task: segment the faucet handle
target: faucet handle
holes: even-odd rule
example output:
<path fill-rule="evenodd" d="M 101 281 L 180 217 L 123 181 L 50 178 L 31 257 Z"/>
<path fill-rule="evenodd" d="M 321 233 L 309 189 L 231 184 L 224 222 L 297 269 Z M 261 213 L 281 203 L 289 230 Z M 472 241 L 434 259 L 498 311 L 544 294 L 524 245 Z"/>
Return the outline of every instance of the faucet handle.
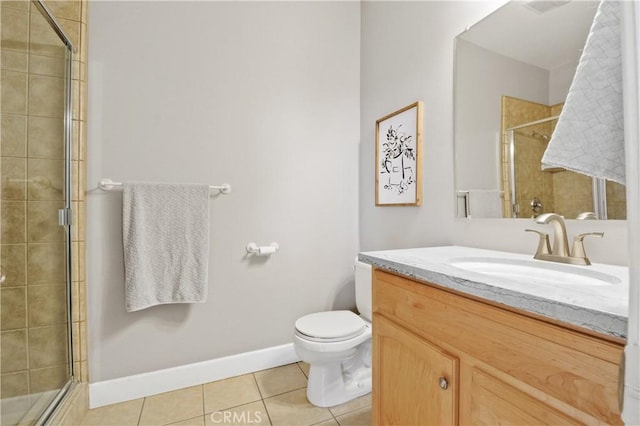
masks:
<path fill-rule="evenodd" d="M 579 234 L 574 237 L 573 245 L 571 255 L 571 257 L 581 258 L 585 259 L 588 265 L 590 263 L 586 255 L 584 247 L 583 242 L 584 237 L 589 236 L 594 236 L 603 237 L 604 233 L 602 232 L 589 232 L 585 233 Z"/>
<path fill-rule="evenodd" d="M 549 235 L 546 233 L 531 229 L 525 229 L 526 232 L 533 232 L 539 234 L 539 240 L 537 249 L 535 255 L 544 254 L 551 254 L 551 249 L 549 239 Z"/>

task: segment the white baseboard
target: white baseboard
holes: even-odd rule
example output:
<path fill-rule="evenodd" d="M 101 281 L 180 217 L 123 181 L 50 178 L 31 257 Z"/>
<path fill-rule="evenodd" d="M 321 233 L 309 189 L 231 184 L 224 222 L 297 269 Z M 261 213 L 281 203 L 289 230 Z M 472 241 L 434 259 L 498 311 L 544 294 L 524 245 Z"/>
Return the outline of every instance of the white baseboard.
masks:
<path fill-rule="evenodd" d="M 300 360 L 295 351 L 292 343 L 283 345 L 211 360 L 192 364 L 93 383 L 89 383 L 89 408 L 95 408 L 107 405 L 131 400 L 236 376 L 292 363 Z"/>

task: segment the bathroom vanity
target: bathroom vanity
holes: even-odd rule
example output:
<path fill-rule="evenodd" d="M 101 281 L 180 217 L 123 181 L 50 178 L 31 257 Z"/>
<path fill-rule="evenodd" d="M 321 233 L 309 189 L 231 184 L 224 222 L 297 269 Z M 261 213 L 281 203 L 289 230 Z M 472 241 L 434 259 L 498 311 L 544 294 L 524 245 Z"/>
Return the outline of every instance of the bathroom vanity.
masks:
<path fill-rule="evenodd" d="M 554 424 L 622 424 L 618 402 L 619 367 L 625 341 L 628 289 L 626 268 L 604 265 L 590 267 L 564 266 L 533 260 L 529 256 L 460 247 L 428 248 L 361 253 L 358 259 L 373 265 L 373 424 Z M 553 277 L 568 274 L 561 283 L 553 283 Z M 540 274 L 534 274 L 528 268 L 540 268 Z M 578 279 L 570 280 L 574 270 Z"/>

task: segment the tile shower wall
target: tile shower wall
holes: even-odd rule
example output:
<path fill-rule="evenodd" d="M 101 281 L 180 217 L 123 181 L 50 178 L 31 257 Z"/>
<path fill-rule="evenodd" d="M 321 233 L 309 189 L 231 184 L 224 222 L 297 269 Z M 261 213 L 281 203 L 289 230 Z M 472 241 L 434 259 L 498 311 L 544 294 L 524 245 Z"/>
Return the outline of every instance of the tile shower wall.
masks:
<path fill-rule="evenodd" d="M 43 218 L 56 214 L 56 210 L 63 206 L 62 175 L 64 157 L 61 114 L 64 102 L 48 93 L 64 89 L 64 52 L 50 46 L 60 44 L 31 1 L 2 1 L 0 10 L 2 23 L 2 143 L 0 148 L 1 166 L 2 220 L 1 257 L 7 279 L 1 289 L 2 399 L 57 387 L 65 380 L 67 356 L 53 355 L 62 353 L 57 346 L 66 345 L 65 270 L 64 260 L 54 254 L 63 251 L 64 237 L 61 227 L 43 227 Z M 76 48 L 73 58 L 72 105 L 73 116 L 72 196 L 75 221 L 72 230 L 72 255 L 73 345 L 76 379 L 87 381 L 85 306 L 84 239 L 84 199 L 86 103 L 86 15 L 87 3 L 79 1 L 53 1 L 46 3 Z"/>
<path fill-rule="evenodd" d="M 516 175 L 517 195 L 521 218 L 531 217 L 533 213 L 529 207 L 532 199 L 537 198 L 543 203 L 543 212 L 561 212 L 566 218 L 576 218 L 581 212 L 593 211 L 592 179 L 588 176 L 559 168 L 541 170 L 538 166 L 548 143 L 533 134 L 534 131 L 551 136 L 557 122 L 556 120 L 515 130 L 516 150 Z M 520 99 L 504 96 L 502 103 L 502 150 L 501 155 L 502 187 L 505 192 L 503 204 L 503 217 L 511 217 L 511 193 L 509 179 L 509 148 L 508 141 L 505 137 L 504 130 L 513 127 L 560 114 L 564 103 L 550 106 Z M 607 182 L 606 187 L 608 219 L 626 219 L 626 198 L 624 186 L 613 182 Z"/>
<path fill-rule="evenodd" d="M 547 144 L 541 143 L 531 134 L 532 129 L 544 134 L 550 134 L 549 123 L 544 123 L 534 127 L 518 130 L 515 136 L 520 139 L 526 139 L 526 143 L 518 144 L 516 156 L 516 174 L 515 178 L 518 190 L 516 195 L 518 199 L 514 201 L 520 205 L 520 217 L 530 217 L 531 213 L 529 205 L 532 199 L 537 198 L 543 203 L 545 211 L 554 211 L 553 186 L 548 173 L 544 173 L 538 168 L 533 167 L 536 158 L 541 158 Z M 502 170 L 503 210 L 503 217 L 511 217 L 512 204 L 509 171 L 509 142 L 505 135 L 505 130 L 523 124 L 549 117 L 550 113 L 550 106 L 510 97 L 502 96 L 502 127 L 501 131 L 502 145 L 501 166 Z"/>

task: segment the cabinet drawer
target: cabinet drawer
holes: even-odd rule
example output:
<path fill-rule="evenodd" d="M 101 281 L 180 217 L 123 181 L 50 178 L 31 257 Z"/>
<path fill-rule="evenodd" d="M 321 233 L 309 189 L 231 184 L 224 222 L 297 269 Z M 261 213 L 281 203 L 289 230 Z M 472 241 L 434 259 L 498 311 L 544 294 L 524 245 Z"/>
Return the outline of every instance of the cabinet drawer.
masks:
<path fill-rule="evenodd" d="M 517 380 L 575 408 L 602 422 L 621 425 L 617 397 L 618 366 L 623 347 L 618 344 L 584 334 L 469 298 L 429 285 L 375 270 L 373 289 L 373 309 L 375 314 L 385 316 L 432 342 L 436 342 L 446 348 L 452 348 L 509 375 Z"/>

